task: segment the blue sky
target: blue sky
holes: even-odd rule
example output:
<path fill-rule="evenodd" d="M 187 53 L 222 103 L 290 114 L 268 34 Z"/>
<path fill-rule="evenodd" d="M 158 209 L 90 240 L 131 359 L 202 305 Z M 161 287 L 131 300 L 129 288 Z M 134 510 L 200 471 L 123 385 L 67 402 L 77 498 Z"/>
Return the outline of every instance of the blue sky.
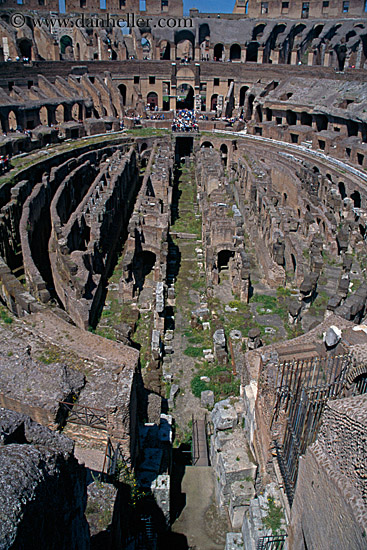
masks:
<path fill-rule="evenodd" d="M 235 4 L 235 0 L 184 0 L 184 13 L 188 14 L 190 8 L 196 8 L 203 12 L 214 12 L 231 13 Z"/>

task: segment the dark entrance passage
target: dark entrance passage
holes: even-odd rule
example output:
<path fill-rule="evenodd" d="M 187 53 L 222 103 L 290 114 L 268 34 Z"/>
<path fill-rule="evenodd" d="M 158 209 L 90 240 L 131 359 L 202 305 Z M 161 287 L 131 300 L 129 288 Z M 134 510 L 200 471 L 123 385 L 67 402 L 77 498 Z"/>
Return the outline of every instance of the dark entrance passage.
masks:
<path fill-rule="evenodd" d="M 134 262 L 134 269 L 135 283 L 136 289 L 142 290 L 143 289 L 146 277 L 151 273 L 154 267 L 156 260 L 156 256 L 153 252 L 147 251 L 142 251 L 135 255 Z"/>
<path fill-rule="evenodd" d="M 184 158 L 190 156 L 193 150 L 193 137 L 188 137 L 176 137 L 175 156 L 175 161 L 178 166 L 183 162 Z"/>
<path fill-rule="evenodd" d="M 194 89 L 188 84 L 185 83 L 180 85 L 177 89 L 176 109 L 180 110 L 183 109 L 187 109 L 192 110 L 194 107 Z"/>
<path fill-rule="evenodd" d="M 218 268 L 219 272 L 224 271 L 222 270 L 227 270 L 229 266 L 229 260 L 234 257 L 234 252 L 229 250 L 223 250 L 218 253 Z"/>

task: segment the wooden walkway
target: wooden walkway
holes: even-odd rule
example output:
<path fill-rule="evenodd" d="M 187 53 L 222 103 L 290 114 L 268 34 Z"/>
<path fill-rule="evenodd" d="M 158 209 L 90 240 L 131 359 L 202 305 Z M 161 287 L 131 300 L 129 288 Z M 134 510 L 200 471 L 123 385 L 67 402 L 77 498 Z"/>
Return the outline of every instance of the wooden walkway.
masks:
<path fill-rule="evenodd" d="M 192 462 L 193 466 L 200 466 L 205 467 L 209 466 L 209 460 L 207 440 L 206 427 L 206 421 L 204 418 L 196 419 L 193 418 L 192 431 L 193 429 L 192 442 Z"/>

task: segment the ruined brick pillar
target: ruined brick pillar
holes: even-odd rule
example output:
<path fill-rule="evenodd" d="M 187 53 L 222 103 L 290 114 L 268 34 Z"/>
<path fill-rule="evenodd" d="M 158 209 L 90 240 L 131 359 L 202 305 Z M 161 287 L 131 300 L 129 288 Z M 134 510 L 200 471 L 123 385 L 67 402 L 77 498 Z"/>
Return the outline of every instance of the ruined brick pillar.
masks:
<path fill-rule="evenodd" d="M 296 65 L 297 63 L 297 49 L 293 49 L 291 53 L 291 59 L 290 64 L 292 65 Z"/>
<path fill-rule="evenodd" d="M 324 61 L 324 65 L 325 67 L 329 67 L 331 64 L 332 51 L 327 51 L 325 52 Z"/>
<path fill-rule="evenodd" d="M 275 48 L 277 49 L 272 50 L 271 57 L 273 65 L 274 64 L 279 64 L 280 53 L 280 49 L 279 48 Z"/>

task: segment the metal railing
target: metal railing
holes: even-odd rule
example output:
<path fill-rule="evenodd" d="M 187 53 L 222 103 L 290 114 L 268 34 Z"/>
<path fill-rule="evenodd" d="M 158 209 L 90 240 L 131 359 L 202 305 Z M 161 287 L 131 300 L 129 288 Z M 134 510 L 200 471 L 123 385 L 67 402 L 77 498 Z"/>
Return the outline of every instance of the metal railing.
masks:
<path fill-rule="evenodd" d="M 256 550 L 283 550 L 287 536 L 286 534 L 282 535 L 278 535 L 264 536 L 259 539 L 257 543 Z"/>
<path fill-rule="evenodd" d="M 107 413 L 104 409 L 99 409 L 68 402 L 61 401 L 59 402 L 60 406 L 64 409 L 67 415 L 67 422 L 92 427 L 98 429 L 107 430 Z"/>
<path fill-rule="evenodd" d="M 200 457 L 199 452 L 199 445 L 198 424 L 193 415 L 192 416 L 192 465 L 196 464 Z"/>

